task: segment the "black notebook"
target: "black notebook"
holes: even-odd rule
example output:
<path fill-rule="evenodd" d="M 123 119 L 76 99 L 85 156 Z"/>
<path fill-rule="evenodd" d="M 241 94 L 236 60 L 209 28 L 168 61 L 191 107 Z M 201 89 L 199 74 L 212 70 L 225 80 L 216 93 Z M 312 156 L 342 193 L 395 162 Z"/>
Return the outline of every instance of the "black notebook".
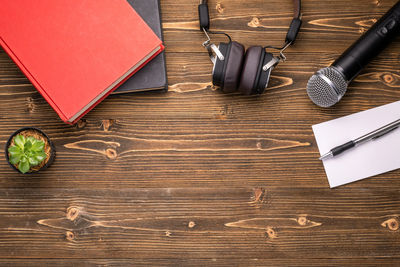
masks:
<path fill-rule="evenodd" d="M 154 90 L 168 90 L 165 59 L 165 53 L 163 52 L 148 63 L 123 84 L 112 93 L 115 94 L 135 92 Z M 160 9 L 160 5 L 159 0 L 127 0 L 129 3 L 150 27 L 161 40 L 163 40 Z"/>

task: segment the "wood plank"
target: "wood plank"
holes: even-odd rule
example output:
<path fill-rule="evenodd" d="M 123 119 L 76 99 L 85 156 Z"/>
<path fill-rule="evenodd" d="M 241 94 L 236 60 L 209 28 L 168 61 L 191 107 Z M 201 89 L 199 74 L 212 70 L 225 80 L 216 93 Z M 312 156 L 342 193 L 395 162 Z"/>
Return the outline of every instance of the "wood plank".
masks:
<path fill-rule="evenodd" d="M 353 266 L 361 264 L 366 267 L 385 266 L 394 266 L 398 263 L 399 259 L 398 257 L 387 258 L 383 257 L 358 258 L 328 259 L 311 259 L 307 258 L 297 259 L 292 259 L 288 258 L 282 259 L 261 259 L 255 258 L 247 260 L 248 259 L 233 259 L 229 261 L 225 259 L 215 258 L 187 259 L 183 258 L 165 259 L 156 258 L 148 259 L 85 259 L 12 259 L 0 259 L 0 266 L 11 266 L 15 267 L 36 266 L 40 267 L 45 266 L 59 266 L 63 267 L 78 266 L 159 266 L 225 266 L 232 264 L 239 266 L 253 265 L 258 266 L 273 266 L 273 267 L 285 265 L 304 267 L 315 266 Z"/>
<path fill-rule="evenodd" d="M 313 105 L 310 101 L 305 90 L 308 79 L 313 72 L 333 61 L 333 56 L 327 58 L 324 63 L 313 66 L 306 65 L 302 66 L 302 59 L 308 55 L 296 56 L 297 61 L 279 66 L 272 76 L 271 86 L 264 95 L 260 96 L 225 95 L 211 90 L 211 67 L 204 53 L 200 53 L 196 56 L 185 54 L 178 54 L 170 55 L 170 62 L 168 66 L 175 75 L 170 75 L 170 92 L 166 94 L 162 93 L 147 93 L 128 95 L 111 96 L 86 116 L 85 119 L 110 117 L 127 117 L 136 119 L 141 118 L 151 119 L 155 118 L 174 119 L 199 118 L 210 119 L 215 117 L 221 109 L 231 109 L 231 118 L 252 119 L 255 111 L 260 117 L 268 119 L 274 113 L 274 119 L 287 119 L 286 114 L 290 114 L 289 118 L 304 118 L 304 113 L 314 114 L 313 118 L 323 117 L 320 121 L 327 119 L 326 114 L 332 114 L 327 118 L 333 118 L 366 109 L 372 105 L 380 105 L 392 102 L 399 98 L 400 90 L 394 90 L 400 88 L 400 71 L 393 69 L 393 66 L 400 66 L 393 50 L 390 58 L 379 58 L 357 78 L 355 82 L 350 86 L 347 94 L 339 104 L 330 109 L 321 109 Z M 31 118 L 40 117 L 47 120 L 55 117 L 55 113 L 42 97 L 35 90 L 18 70 L 14 70 L 19 73 L 19 79 L 25 79 L 24 83 L 14 86 L 4 86 L 0 103 L 0 114 L 7 114 L 7 117 L 19 117 L 23 114 Z M 195 62 L 201 60 L 202 64 L 195 67 Z M 8 112 L 12 104 L 14 113 Z M 186 64 L 181 64 L 189 59 L 193 61 Z"/>
<path fill-rule="evenodd" d="M 318 189 L 269 187 L 265 188 L 189 188 L 90 190 L 62 189 L 9 189 L 0 191 L 0 208 L 2 219 L 0 223 L 0 257 L 5 258 L 38 258 L 45 252 L 48 258 L 130 258 L 141 259 L 152 258 L 155 250 L 159 258 L 172 259 L 184 254 L 189 258 L 212 258 L 233 260 L 242 258 L 277 259 L 285 257 L 298 257 L 313 258 L 317 255 L 322 258 L 377 257 L 397 256 L 400 243 L 398 239 L 400 198 L 396 189 L 344 189 L 340 190 Z M 30 249 L 24 249 L 27 241 L 30 245 Z M 376 247 L 386 247 L 382 251 Z M 9 253 L 18 250 L 18 254 Z"/>
<path fill-rule="evenodd" d="M 60 132 L 57 125 L 47 124 L 45 128 L 57 146 L 57 157 L 52 167 L 44 172 L 30 177 L 21 176 L 8 167 L 4 161 L 0 163 L 0 174 L 5 178 L 0 181 L 3 187 L 14 187 L 20 185 L 35 187 L 57 187 L 78 188 L 85 187 L 107 188 L 116 186 L 159 187 L 224 186 L 229 181 L 230 186 L 240 186 L 244 184 L 253 186 L 259 183 L 270 185 L 287 185 L 317 187 L 328 187 L 322 164 L 318 159 L 318 151 L 310 126 L 305 122 L 259 121 L 233 122 L 224 120 L 204 122 L 194 121 L 153 121 L 153 126 L 149 127 L 148 121 L 117 120 L 112 122 L 106 120 L 95 122 L 89 120 L 84 128 L 71 127 Z M 398 184 L 398 170 L 362 182 L 380 187 L 386 187 L 387 183 Z M 6 131 L 2 130 L 0 136 L 7 137 Z M 42 183 L 36 183 L 39 176 Z M 91 179 L 81 179 L 86 176 Z M 236 130 L 241 127 L 240 133 Z"/>

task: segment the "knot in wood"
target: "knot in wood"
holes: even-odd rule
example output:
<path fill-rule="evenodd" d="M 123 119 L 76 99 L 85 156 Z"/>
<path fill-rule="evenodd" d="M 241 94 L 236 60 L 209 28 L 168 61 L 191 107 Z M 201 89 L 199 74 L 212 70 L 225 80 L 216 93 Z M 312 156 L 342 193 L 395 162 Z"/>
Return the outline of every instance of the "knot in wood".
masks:
<path fill-rule="evenodd" d="M 27 97 L 27 106 L 26 111 L 30 113 L 32 113 L 33 112 L 35 107 L 33 102 L 33 98 L 31 97 Z"/>
<path fill-rule="evenodd" d="M 258 150 L 262 150 L 262 143 L 258 141 L 256 144 L 256 146 Z"/>
<path fill-rule="evenodd" d="M 217 3 L 216 8 L 217 12 L 221 14 L 224 12 L 224 9 L 221 3 Z"/>
<path fill-rule="evenodd" d="M 266 236 L 271 239 L 273 239 L 277 237 L 277 234 L 276 233 L 272 228 L 268 227 L 266 232 Z"/>
<path fill-rule="evenodd" d="M 299 225 L 304 226 L 305 226 L 307 222 L 307 218 L 303 216 L 300 216 L 297 221 Z"/>
<path fill-rule="evenodd" d="M 260 23 L 258 18 L 257 17 L 253 17 L 253 18 L 248 24 L 249 27 L 253 27 L 255 28 L 259 27 Z"/>
<path fill-rule="evenodd" d="M 107 158 L 111 159 L 115 159 L 117 158 L 117 154 L 116 150 L 112 148 L 108 148 L 108 150 L 107 148 L 105 152 L 107 157 Z"/>
<path fill-rule="evenodd" d="M 396 218 L 392 218 L 387 220 L 381 224 L 383 227 L 387 227 L 389 230 L 393 231 L 397 231 L 399 228 L 399 224 L 398 220 L 394 219 Z"/>
<path fill-rule="evenodd" d="M 260 203 L 264 202 L 265 198 L 266 190 L 263 188 L 255 188 L 254 191 L 254 195 L 253 200 L 254 202 L 258 202 Z"/>
<path fill-rule="evenodd" d="M 382 76 L 384 77 L 382 77 L 384 82 L 388 84 L 390 84 L 394 82 L 395 80 L 395 78 L 393 77 L 394 76 L 388 73 L 387 73 Z"/>
<path fill-rule="evenodd" d="M 80 119 L 76 124 L 76 128 L 78 129 L 82 129 L 86 127 L 87 123 L 86 119 Z"/>
<path fill-rule="evenodd" d="M 195 223 L 194 221 L 190 221 L 188 224 L 189 229 L 190 228 L 194 228 L 196 224 Z"/>
<path fill-rule="evenodd" d="M 391 219 L 391 220 L 388 225 L 389 225 L 389 229 L 395 231 L 399 229 L 399 224 L 397 220 L 393 219 Z"/>
<path fill-rule="evenodd" d="M 67 219 L 71 220 L 72 221 L 73 221 L 78 217 L 79 213 L 79 209 L 76 207 L 70 207 L 67 209 L 67 213 L 66 215 Z"/>
<path fill-rule="evenodd" d="M 66 234 L 66 239 L 69 241 L 73 241 L 75 238 L 75 236 L 73 232 L 69 231 L 67 231 Z"/>
<path fill-rule="evenodd" d="M 104 131 L 106 132 L 110 130 L 110 128 L 114 125 L 115 121 L 116 120 L 110 119 L 106 120 L 102 120 L 101 126 L 102 126 Z"/>

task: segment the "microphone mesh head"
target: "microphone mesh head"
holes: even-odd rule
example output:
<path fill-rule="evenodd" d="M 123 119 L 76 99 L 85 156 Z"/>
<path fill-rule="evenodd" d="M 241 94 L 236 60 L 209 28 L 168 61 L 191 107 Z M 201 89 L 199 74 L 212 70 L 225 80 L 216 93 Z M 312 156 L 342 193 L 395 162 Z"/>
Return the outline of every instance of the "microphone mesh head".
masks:
<path fill-rule="evenodd" d="M 317 105 L 321 107 L 329 107 L 337 103 L 345 93 L 347 89 L 347 83 L 344 77 L 336 68 L 332 67 L 328 67 L 320 70 L 313 75 L 309 80 L 307 86 L 307 92 L 311 100 Z"/>

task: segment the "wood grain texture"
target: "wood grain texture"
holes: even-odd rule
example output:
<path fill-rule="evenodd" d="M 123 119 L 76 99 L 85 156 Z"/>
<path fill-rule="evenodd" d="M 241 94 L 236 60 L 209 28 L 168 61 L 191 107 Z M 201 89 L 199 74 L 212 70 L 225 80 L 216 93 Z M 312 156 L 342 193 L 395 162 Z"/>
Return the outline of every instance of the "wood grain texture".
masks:
<path fill-rule="evenodd" d="M 37 175 L 23 176 L 15 173 L 3 159 L 0 164 L 0 266 L 123 266 L 127 265 L 148 266 L 209 266 L 394 266 L 399 264 L 400 234 L 400 174 L 398 170 L 335 189 L 329 189 L 310 125 L 400 100 L 400 39 L 396 40 L 357 77 L 340 103 L 329 109 L 321 109 L 311 103 L 305 91 L 307 80 L 317 69 L 327 66 L 397 1 L 393 0 L 343 1 L 303 1 L 303 25 L 296 44 L 287 51 L 288 61 L 274 70 L 268 90 L 263 96 L 224 95 L 211 85 L 211 64 L 201 44 L 205 37 L 198 30 L 197 1 L 161 0 L 165 36 L 169 89 L 168 93 L 153 92 L 110 96 L 74 126 L 64 124 L 4 51 L 0 51 L 0 146 L 4 146 L 9 135 L 19 127 L 38 126 L 50 136 L 56 145 L 57 157 L 51 168 Z M 227 31 L 235 40 L 247 45 L 281 45 L 292 15 L 292 1 L 243 1 L 209 0 L 213 29 Z"/>

